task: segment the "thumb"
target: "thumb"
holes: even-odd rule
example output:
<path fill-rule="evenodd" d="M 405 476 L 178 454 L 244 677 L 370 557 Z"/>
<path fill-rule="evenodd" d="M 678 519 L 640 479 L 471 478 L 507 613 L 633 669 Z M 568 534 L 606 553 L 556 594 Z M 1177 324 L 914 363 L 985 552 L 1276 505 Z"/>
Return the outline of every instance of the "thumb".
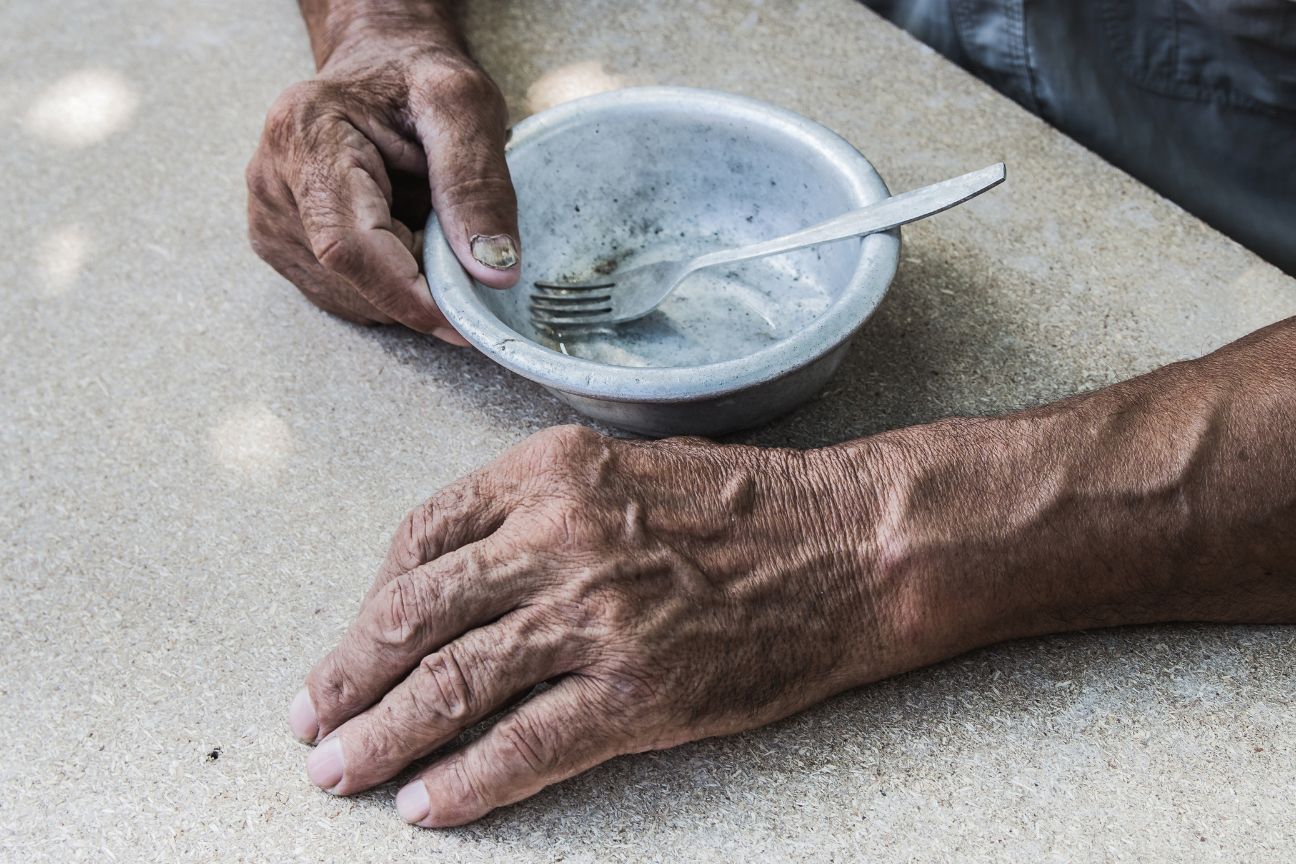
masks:
<path fill-rule="evenodd" d="M 477 72 L 461 74 L 450 81 L 439 82 L 421 106 L 415 104 L 415 128 L 426 153 L 432 206 L 452 251 L 470 275 L 482 284 L 497 288 L 509 288 L 517 282 L 520 270 L 520 246 L 518 234 L 516 197 L 505 159 L 506 112 L 500 90 L 483 73 Z"/>

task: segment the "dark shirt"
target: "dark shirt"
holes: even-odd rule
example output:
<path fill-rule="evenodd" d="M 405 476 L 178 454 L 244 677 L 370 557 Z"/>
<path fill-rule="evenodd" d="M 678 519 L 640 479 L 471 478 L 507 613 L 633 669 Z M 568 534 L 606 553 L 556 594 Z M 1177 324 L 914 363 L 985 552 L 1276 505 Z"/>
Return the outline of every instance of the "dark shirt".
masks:
<path fill-rule="evenodd" d="M 867 4 L 1095 152 L 1290 273 L 1296 274 L 1296 0 L 863 0 Z"/>

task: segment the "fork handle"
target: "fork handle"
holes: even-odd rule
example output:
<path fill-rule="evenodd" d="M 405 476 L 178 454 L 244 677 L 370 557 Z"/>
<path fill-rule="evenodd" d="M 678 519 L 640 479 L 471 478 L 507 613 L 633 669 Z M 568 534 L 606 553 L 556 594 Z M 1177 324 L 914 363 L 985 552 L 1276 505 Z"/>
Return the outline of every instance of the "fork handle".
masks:
<path fill-rule="evenodd" d="M 759 258 L 847 238 L 885 231 L 943 211 L 970 199 L 1004 181 L 1006 174 L 1004 162 L 977 171 L 897 195 L 781 237 L 742 247 L 705 254 L 690 261 L 689 271 Z"/>

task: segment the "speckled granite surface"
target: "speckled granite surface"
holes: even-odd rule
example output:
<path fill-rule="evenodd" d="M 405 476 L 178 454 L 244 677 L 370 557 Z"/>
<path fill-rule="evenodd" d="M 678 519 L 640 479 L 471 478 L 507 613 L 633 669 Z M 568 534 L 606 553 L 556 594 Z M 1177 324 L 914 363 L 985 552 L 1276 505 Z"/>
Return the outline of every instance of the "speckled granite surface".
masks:
<path fill-rule="evenodd" d="M 293 3 L 9 2 L 0 11 L 0 145 L 7 205 L 0 212 L 0 362 L 0 725 L 0 856 L 9 860 L 891 860 L 942 861 L 1291 860 L 1296 849 L 1296 628 L 1172 627 L 1083 634 L 1004 645 L 849 694 L 769 729 L 615 762 L 469 828 L 437 834 L 407 828 L 393 813 L 394 786 L 341 801 L 309 787 L 283 715 L 302 674 L 349 620 L 393 524 L 416 500 L 534 430 L 573 416 L 543 393 L 476 356 L 399 332 L 359 330 L 318 313 L 250 253 L 244 240 L 242 171 L 270 99 L 310 67 Z M 784 104 L 836 128 L 868 153 L 895 189 L 1005 159 L 1009 184 L 973 204 L 905 230 L 905 257 L 893 291 L 823 399 L 751 439 L 806 446 L 957 412 L 989 413 L 1096 386 L 1211 348 L 1296 310 L 1296 284 L 849 2 L 470 2 L 473 39 L 518 115 L 593 88 L 651 82 L 726 88 Z"/>

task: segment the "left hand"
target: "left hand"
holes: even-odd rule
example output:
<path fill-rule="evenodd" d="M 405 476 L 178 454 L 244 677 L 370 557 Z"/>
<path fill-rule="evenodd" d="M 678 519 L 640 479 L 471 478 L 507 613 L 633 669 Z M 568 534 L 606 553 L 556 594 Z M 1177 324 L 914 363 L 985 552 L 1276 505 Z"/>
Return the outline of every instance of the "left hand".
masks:
<path fill-rule="evenodd" d="M 806 452 L 718 445 L 694 439 L 642 442 L 609 439 L 582 427 L 562 427 L 531 437 L 489 466 L 440 492 L 406 518 L 356 620 L 338 646 L 312 670 L 290 713 L 293 730 L 306 741 L 323 740 L 307 760 L 309 778 L 334 794 L 349 795 L 380 784 L 543 682 L 552 684 L 514 707 L 481 738 L 432 764 L 398 794 L 397 807 L 407 821 L 430 827 L 461 825 L 616 756 L 744 730 L 785 717 L 844 689 L 912 667 L 898 586 L 880 578 L 859 476 L 836 448 Z"/>

